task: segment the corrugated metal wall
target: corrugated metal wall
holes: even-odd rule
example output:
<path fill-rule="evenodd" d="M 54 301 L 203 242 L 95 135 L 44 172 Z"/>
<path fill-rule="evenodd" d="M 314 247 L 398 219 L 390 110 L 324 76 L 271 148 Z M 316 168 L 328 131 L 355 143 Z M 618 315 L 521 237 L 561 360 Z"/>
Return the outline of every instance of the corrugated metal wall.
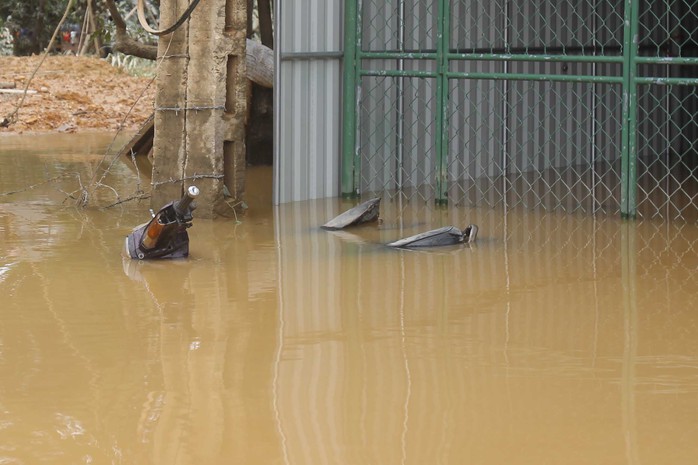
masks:
<path fill-rule="evenodd" d="M 275 114 L 274 203 L 279 203 L 335 196 L 339 194 L 341 125 L 341 60 L 343 21 L 343 0 L 275 0 L 276 47 Z"/>

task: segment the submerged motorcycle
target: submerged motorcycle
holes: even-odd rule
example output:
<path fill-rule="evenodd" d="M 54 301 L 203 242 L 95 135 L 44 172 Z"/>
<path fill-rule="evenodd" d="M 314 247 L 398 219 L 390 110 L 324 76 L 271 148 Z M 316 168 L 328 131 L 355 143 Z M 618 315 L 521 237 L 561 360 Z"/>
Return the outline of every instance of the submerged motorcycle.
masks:
<path fill-rule="evenodd" d="M 189 237 L 186 230 L 192 226 L 192 213 L 196 206 L 193 200 L 201 193 L 196 186 L 190 186 L 185 192 L 181 199 L 167 204 L 158 211 L 149 222 L 138 226 L 125 239 L 125 253 L 128 257 L 139 260 L 169 258 L 183 258 L 189 255 Z"/>
<path fill-rule="evenodd" d="M 475 241 L 479 229 L 477 225 L 471 224 L 462 231 L 454 226 L 448 226 L 429 231 L 415 235 L 386 244 L 388 247 L 401 248 L 436 247 L 471 243 Z"/>
<path fill-rule="evenodd" d="M 376 221 L 379 219 L 379 212 L 381 199 L 379 196 L 378 198 L 374 198 L 362 203 L 348 210 L 326 223 L 321 228 L 328 230 L 339 230 L 348 227 Z"/>
<path fill-rule="evenodd" d="M 386 244 L 386 246 L 394 248 L 428 248 L 471 243 L 475 241 L 479 229 L 477 225 L 471 224 L 462 231 L 454 226 L 448 226 L 421 233 Z M 379 220 L 380 196 L 362 203 L 346 211 L 320 227 L 327 230 L 337 230 Z"/>

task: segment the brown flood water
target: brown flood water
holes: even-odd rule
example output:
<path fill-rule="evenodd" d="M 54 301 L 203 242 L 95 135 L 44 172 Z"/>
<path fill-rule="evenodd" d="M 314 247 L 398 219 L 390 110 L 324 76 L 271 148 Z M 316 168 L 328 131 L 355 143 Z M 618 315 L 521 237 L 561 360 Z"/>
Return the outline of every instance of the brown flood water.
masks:
<path fill-rule="evenodd" d="M 61 200 L 77 186 L 73 177 L 0 199 L 0 464 L 381 464 L 698 464 L 698 227 L 693 224 L 638 222 L 537 212 L 507 212 L 454 207 L 437 210 L 426 204 L 383 202 L 383 224 L 342 233 L 324 232 L 317 227 L 352 204 L 333 199 L 271 207 L 271 170 L 250 169 L 249 213 L 240 222 L 195 220 L 191 233 L 191 258 L 182 261 L 124 262 L 119 250 L 130 228 L 148 219 L 147 204 L 132 202 L 104 210 L 78 210 Z M 89 172 L 112 139 L 109 135 L 0 137 L 0 193 L 17 190 L 62 173 Z M 395 251 L 379 244 L 449 223 L 463 227 L 470 221 L 481 226 L 476 244 L 428 252 Z M 107 181 L 118 190 L 134 190 L 134 175 L 120 162 Z"/>

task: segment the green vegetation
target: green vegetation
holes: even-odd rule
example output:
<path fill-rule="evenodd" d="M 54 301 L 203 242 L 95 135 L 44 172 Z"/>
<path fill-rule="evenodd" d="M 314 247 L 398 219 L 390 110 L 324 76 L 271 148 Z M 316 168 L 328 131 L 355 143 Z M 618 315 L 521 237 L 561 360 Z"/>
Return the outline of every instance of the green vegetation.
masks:
<path fill-rule="evenodd" d="M 4 27 L 4 21 L 0 17 L 0 56 L 7 55 L 12 55 L 12 36 L 8 28 Z"/>
<path fill-rule="evenodd" d="M 106 58 L 112 66 L 119 68 L 133 76 L 144 77 L 154 77 L 156 73 L 156 64 L 154 61 L 142 58 L 131 56 L 117 52 L 115 53 L 110 53 Z"/>
<path fill-rule="evenodd" d="M 28 2 L 24 0 L 6 0 L 0 4 L 0 19 L 13 37 L 13 54 L 18 55 L 29 55 L 35 53 L 39 53 L 46 47 L 57 24 L 65 10 L 66 2 L 55 0 L 40 0 L 36 2 Z"/>
<path fill-rule="evenodd" d="M 0 0 L 0 55 L 13 54 L 19 56 L 41 53 L 46 47 L 68 4 L 68 0 L 38 0 L 30 2 L 25 0 Z M 81 34 L 87 30 L 91 32 L 88 46 L 90 53 L 97 53 L 93 42 L 95 38 L 100 47 L 99 54 L 103 56 L 107 55 L 114 36 L 114 26 L 104 0 L 93 0 L 91 4 L 93 25 L 89 20 L 87 0 L 75 0 L 67 20 L 62 26 L 56 44 L 55 53 L 78 52 L 77 47 Z M 137 16 L 133 13 L 138 0 L 114 0 L 115 5 L 127 23 L 131 37 L 143 43 L 155 43 L 154 37 L 150 36 L 138 25 Z M 156 24 L 159 12 L 159 1 L 149 0 L 146 4 L 146 15 L 150 21 Z M 72 44 L 70 37 L 73 32 Z"/>

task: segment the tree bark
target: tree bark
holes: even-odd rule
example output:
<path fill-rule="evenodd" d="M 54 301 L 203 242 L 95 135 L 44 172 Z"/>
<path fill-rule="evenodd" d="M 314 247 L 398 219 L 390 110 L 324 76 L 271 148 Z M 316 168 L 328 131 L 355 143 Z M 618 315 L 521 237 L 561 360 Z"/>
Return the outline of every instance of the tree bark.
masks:
<path fill-rule="evenodd" d="M 263 45 L 259 42 L 247 39 L 246 48 L 246 54 L 247 76 L 253 82 L 267 88 L 272 88 L 274 79 L 274 54 L 272 49 Z"/>
<path fill-rule="evenodd" d="M 253 31 L 253 18 L 254 4 L 254 0 L 247 0 L 247 37 L 248 39 L 252 37 Z"/>
<path fill-rule="evenodd" d="M 259 21 L 261 41 L 263 45 L 273 49 L 273 21 L 271 11 L 271 0 L 258 0 L 258 5 Z"/>
<path fill-rule="evenodd" d="M 106 0 L 107 8 L 114 23 L 116 32 L 114 39 L 113 50 L 124 54 L 152 60 L 157 59 L 157 46 L 144 44 L 131 38 L 128 33 L 126 24 L 124 20 L 121 16 L 113 0 Z"/>
<path fill-rule="evenodd" d="M 250 110 L 250 116 L 246 130 L 246 146 L 247 150 L 246 157 L 248 163 L 254 165 L 269 165 L 273 163 L 273 89 L 273 70 L 274 64 L 272 48 L 273 48 L 273 21 L 271 9 L 271 0 L 257 0 L 260 35 L 262 44 L 258 47 L 269 47 L 269 49 L 254 50 L 258 44 L 248 45 L 248 75 L 263 70 L 262 78 L 258 76 L 253 81 Z M 254 65 L 261 61 L 261 66 L 255 67 Z M 264 86 L 260 85 L 261 80 L 266 84 Z"/>
<path fill-rule="evenodd" d="M 39 54 L 41 51 L 41 39 L 43 32 L 45 22 L 46 10 L 46 0 L 40 0 L 37 9 L 36 21 L 31 42 L 30 49 L 32 53 Z"/>

